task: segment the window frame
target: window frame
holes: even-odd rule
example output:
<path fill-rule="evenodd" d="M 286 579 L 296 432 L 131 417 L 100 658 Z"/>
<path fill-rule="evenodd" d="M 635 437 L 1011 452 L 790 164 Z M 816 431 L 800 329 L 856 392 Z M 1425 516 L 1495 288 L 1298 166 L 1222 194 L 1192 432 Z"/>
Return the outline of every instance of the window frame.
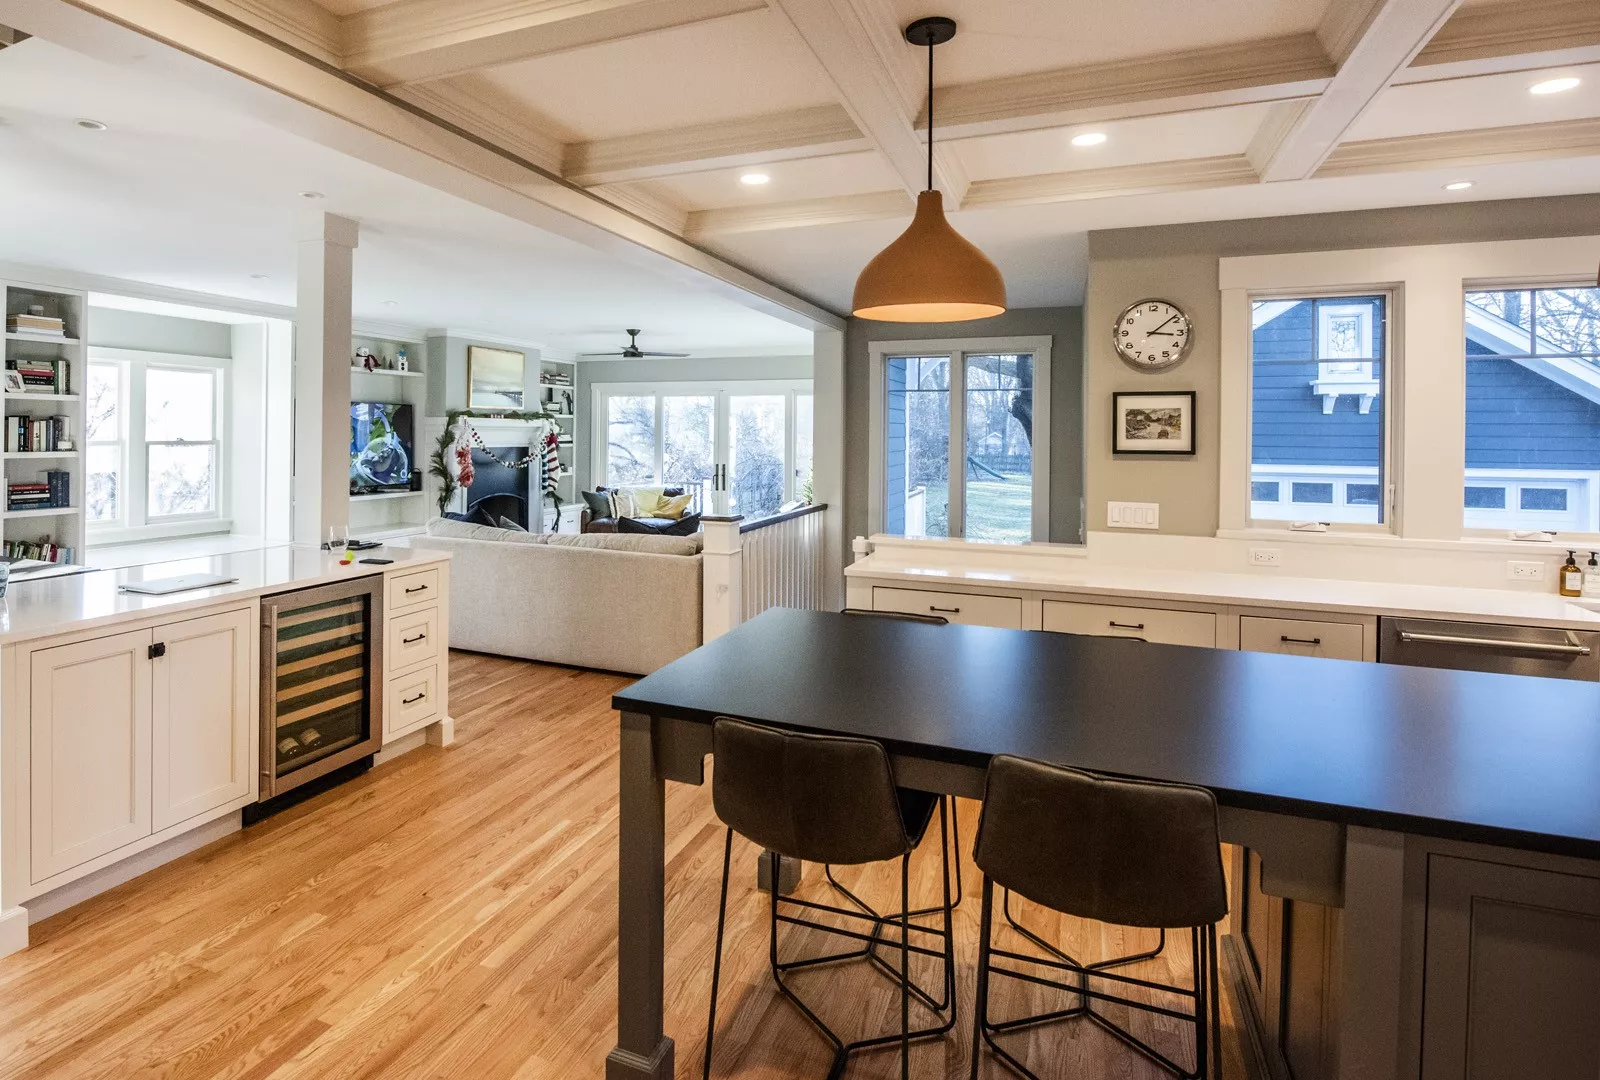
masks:
<path fill-rule="evenodd" d="M 142 505 L 143 523 L 147 525 L 162 525 L 213 520 L 221 517 L 225 479 L 222 430 L 224 368 L 207 365 L 173 363 L 164 360 L 147 362 L 140 373 L 141 390 L 147 390 L 147 381 L 150 371 L 202 372 L 212 377 L 212 438 L 208 440 L 150 440 L 146 429 L 148 414 L 142 408 L 140 416 L 143 480 Z M 149 485 L 151 449 L 160 446 L 209 446 L 213 448 L 213 504 L 210 510 L 197 513 L 175 514 L 157 514 L 151 505 Z M 147 406 L 148 397 L 142 394 L 145 399 L 141 404 Z"/>
<path fill-rule="evenodd" d="M 126 526 L 129 515 L 129 390 L 131 381 L 127 361 L 109 358 L 95 358 L 96 349 L 91 351 L 87 367 L 103 366 L 115 369 L 117 376 L 117 402 L 118 436 L 116 440 L 89 439 L 87 429 L 84 433 L 84 470 L 82 503 L 86 529 L 119 529 Z M 88 493 L 89 473 L 89 451 L 96 446 L 111 446 L 117 450 L 119 485 L 117 496 L 117 515 L 111 519 L 96 521 L 89 517 Z M 86 386 L 83 401 L 85 420 L 88 412 L 88 394 Z"/>
<path fill-rule="evenodd" d="M 966 357 L 975 355 L 1028 354 L 1034 358 L 1031 531 L 1029 543 L 1049 543 L 1050 530 L 1051 339 L 1050 335 L 986 338 L 954 338 L 870 341 L 868 347 L 871 387 L 869 493 L 868 516 L 869 533 L 883 534 L 887 483 L 886 440 L 888 419 L 887 364 L 894 357 L 949 356 L 951 374 L 949 390 L 950 419 L 949 438 L 953 462 L 957 447 L 966 447 Z M 950 518 L 964 521 L 964 480 L 950 483 Z M 952 541 L 983 543 L 987 541 L 968 541 L 965 536 L 922 538 L 934 543 Z M 915 543 L 918 538 L 896 537 Z M 999 547 L 1017 546 L 1000 542 Z"/>

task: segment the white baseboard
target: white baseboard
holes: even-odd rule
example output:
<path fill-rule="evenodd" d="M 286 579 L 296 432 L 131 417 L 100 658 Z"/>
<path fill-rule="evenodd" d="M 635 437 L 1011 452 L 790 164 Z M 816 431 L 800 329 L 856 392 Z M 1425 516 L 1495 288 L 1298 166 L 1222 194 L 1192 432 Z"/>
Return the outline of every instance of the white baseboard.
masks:
<path fill-rule="evenodd" d="M 24 902 L 28 923 L 38 922 L 228 835 L 241 830 L 241 816 L 235 811 L 54 890 Z M 0 924 L 0 942 L 5 928 Z"/>
<path fill-rule="evenodd" d="M 443 747 L 450 746 L 455 742 L 455 736 L 454 721 L 453 717 L 446 717 L 425 729 L 428 744 Z"/>
<path fill-rule="evenodd" d="M 0 957 L 25 950 L 28 946 L 29 913 L 26 908 L 19 907 L 0 912 Z"/>
<path fill-rule="evenodd" d="M 404 736 L 384 746 L 374 755 L 373 762 L 374 766 L 383 764 L 413 750 L 425 745 L 426 740 L 425 736 L 426 728 Z"/>

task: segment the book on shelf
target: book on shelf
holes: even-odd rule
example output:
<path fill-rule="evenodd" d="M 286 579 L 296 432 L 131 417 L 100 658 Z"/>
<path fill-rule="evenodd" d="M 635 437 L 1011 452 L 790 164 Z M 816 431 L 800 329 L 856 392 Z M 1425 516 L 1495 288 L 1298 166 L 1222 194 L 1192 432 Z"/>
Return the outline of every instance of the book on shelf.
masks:
<path fill-rule="evenodd" d="M 6 541 L 0 549 L 0 556 L 12 565 L 13 570 L 36 568 L 32 566 L 19 567 L 18 563 L 49 564 L 64 564 L 73 562 L 73 548 L 55 544 L 50 536 L 44 536 L 35 541 Z"/>
<path fill-rule="evenodd" d="M 7 370 L 18 375 L 23 386 L 22 394 L 70 394 L 70 366 L 66 360 L 42 360 L 29 358 L 8 361 Z M 15 394 L 14 388 L 10 391 Z"/>
<path fill-rule="evenodd" d="M 7 331 L 45 336 L 65 337 L 64 321 L 60 318 L 26 313 L 7 315 L 6 322 Z"/>
<path fill-rule="evenodd" d="M 12 482 L 7 484 L 7 511 L 68 508 L 71 504 L 70 472 L 63 470 L 49 470 L 44 481 L 22 482 Z"/>
<path fill-rule="evenodd" d="M 69 417 L 62 415 L 38 418 L 20 415 L 10 415 L 5 418 L 5 451 L 9 453 L 29 453 L 52 452 L 61 449 L 63 443 L 69 442 Z"/>

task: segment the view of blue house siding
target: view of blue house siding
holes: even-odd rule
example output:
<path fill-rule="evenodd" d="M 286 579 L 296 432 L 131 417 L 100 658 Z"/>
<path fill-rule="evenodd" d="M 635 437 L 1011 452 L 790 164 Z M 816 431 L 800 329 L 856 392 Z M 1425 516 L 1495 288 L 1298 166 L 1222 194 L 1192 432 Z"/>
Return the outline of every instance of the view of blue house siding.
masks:
<path fill-rule="evenodd" d="M 1258 464 L 1359 466 L 1381 465 L 1382 401 L 1373 403 L 1366 415 L 1360 412 L 1358 396 L 1340 396 L 1331 415 L 1323 412 L 1323 398 L 1313 393 L 1312 384 L 1318 378 L 1316 301 L 1302 301 L 1256 328 L 1253 334 L 1253 411 L 1252 434 L 1253 461 Z M 1380 306 L 1372 322 L 1371 357 L 1383 357 L 1383 323 Z M 1340 298 L 1338 303 L 1346 305 L 1368 299 L 1381 305 L 1382 298 Z M 1374 377 L 1381 379 L 1381 361 L 1373 361 Z"/>
<path fill-rule="evenodd" d="M 1512 469 L 1533 466 L 1566 470 L 1600 470 L 1600 405 L 1513 361 L 1487 358 L 1494 351 L 1471 339 L 1467 343 L 1467 397 L 1466 462 L 1467 468 Z"/>
<path fill-rule="evenodd" d="M 905 530 L 905 508 L 907 456 L 906 403 L 907 362 L 905 358 L 895 356 L 887 361 L 885 376 L 886 406 L 885 509 L 884 532 L 900 536 Z"/>

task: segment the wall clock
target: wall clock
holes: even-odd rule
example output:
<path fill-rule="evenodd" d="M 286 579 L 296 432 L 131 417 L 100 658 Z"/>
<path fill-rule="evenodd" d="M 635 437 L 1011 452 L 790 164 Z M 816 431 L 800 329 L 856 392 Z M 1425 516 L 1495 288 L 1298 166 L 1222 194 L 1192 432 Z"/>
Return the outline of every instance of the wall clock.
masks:
<path fill-rule="evenodd" d="M 1171 368 L 1185 360 L 1192 344 L 1192 324 L 1188 315 L 1176 305 L 1166 300 L 1148 298 L 1130 305 L 1117 318 L 1114 329 L 1114 346 L 1121 359 L 1135 369 L 1146 372 L 1160 372 Z"/>

